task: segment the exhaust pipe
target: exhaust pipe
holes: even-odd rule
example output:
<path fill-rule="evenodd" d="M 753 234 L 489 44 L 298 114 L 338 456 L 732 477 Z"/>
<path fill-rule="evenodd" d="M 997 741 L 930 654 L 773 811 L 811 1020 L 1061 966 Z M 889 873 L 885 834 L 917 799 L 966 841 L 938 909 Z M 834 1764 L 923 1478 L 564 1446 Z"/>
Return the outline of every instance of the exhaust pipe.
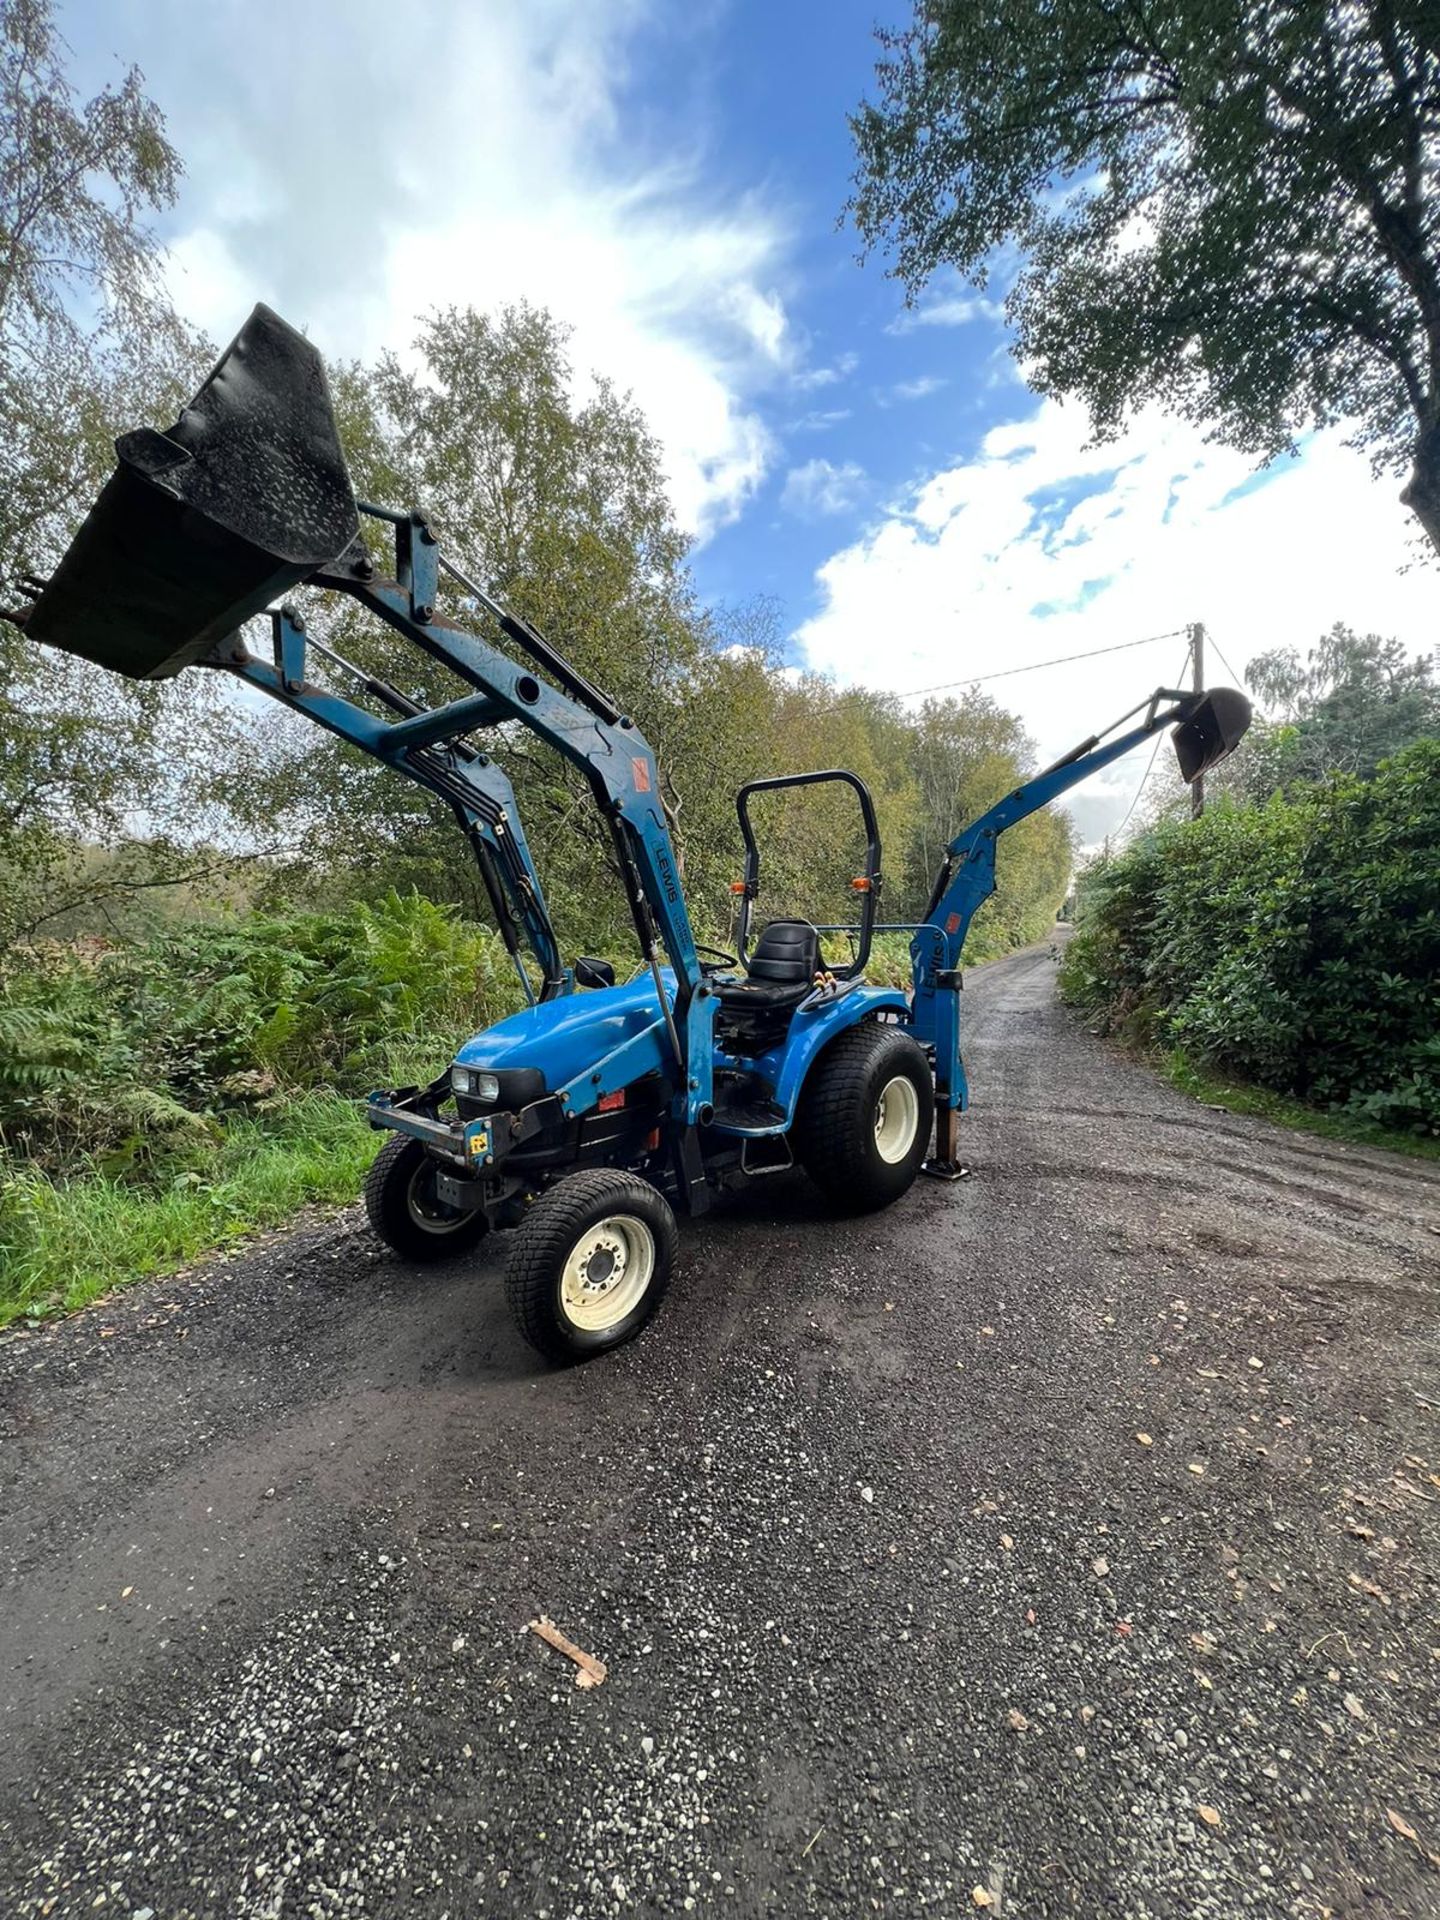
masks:
<path fill-rule="evenodd" d="M 204 657 L 240 625 L 320 567 L 338 559 L 358 538 L 358 514 L 339 439 L 323 361 L 311 343 L 261 303 L 256 308 L 173 428 L 165 433 L 141 427 L 116 441 L 117 467 L 24 622 L 29 636 L 138 679 L 167 678 Z"/>

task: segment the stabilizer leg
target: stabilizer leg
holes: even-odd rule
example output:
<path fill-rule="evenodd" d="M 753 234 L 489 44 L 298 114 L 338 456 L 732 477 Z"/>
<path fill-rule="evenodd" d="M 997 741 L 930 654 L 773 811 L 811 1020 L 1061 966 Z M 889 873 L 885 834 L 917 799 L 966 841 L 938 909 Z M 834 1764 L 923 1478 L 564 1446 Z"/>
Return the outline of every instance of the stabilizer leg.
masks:
<path fill-rule="evenodd" d="M 922 1165 L 921 1172 L 930 1177 L 952 1182 L 968 1177 L 971 1168 L 958 1159 L 958 1109 L 942 1104 L 936 1106 L 935 1123 L 934 1155 Z"/>

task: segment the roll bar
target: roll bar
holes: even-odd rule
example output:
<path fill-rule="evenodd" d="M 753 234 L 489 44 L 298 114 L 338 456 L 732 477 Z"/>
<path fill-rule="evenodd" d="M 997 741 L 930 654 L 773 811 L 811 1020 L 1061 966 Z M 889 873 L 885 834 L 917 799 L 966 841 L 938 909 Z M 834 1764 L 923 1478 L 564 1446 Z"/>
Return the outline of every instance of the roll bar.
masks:
<path fill-rule="evenodd" d="M 860 891 L 862 904 L 856 952 L 846 967 L 832 969 L 837 978 L 846 979 L 861 975 L 868 961 L 872 942 L 877 902 L 882 888 L 880 835 L 873 799 L 863 779 L 847 769 L 829 769 L 800 774 L 767 777 L 747 782 L 736 794 L 737 812 L 745 849 L 745 873 L 739 889 L 741 898 L 737 943 L 741 963 L 748 966 L 748 944 L 752 903 L 759 893 L 760 853 L 749 812 L 749 797 L 757 793 L 833 782 L 848 785 L 858 794 L 866 839 L 865 867 Z"/>

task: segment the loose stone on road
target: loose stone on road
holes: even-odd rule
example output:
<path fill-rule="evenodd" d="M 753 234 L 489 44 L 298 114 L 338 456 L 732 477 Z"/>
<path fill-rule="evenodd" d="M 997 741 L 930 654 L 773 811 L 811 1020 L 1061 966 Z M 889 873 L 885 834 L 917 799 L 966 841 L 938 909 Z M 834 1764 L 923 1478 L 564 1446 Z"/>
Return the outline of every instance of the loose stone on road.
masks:
<path fill-rule="evenodd" d="M 683 1232 L 681 1271 L 663 1316 L 641 1341 L 586 1369 L 542 1372 L 509 1328 L 494 1260 L 409 1271 L 371 1241 L 355 1212 L 304 1225 L 186 1279 L 141 1283 L 67 1323 L 0 1342 L 0 1560 L 7 1654 L 0 1680 L 0 1913 L 276 1920 L 297 1916 L 907 1915 L 1365 1916 L 1428 1920 L 1440 1909 L 1440 1693 L 1437 1166 L 1309 1138 L 1196 1105 L 1090 1035 L 1054 1003 L 1054 963 L 1037 950 L 970 975 L 965 995 L 970 1181 L 919 1187 L 888 1214 L 837 1223 L 799 1177 L 771 1179 Z M 598 1687 L 528 1628 L 543 1616 L 607 1671 Z"/>

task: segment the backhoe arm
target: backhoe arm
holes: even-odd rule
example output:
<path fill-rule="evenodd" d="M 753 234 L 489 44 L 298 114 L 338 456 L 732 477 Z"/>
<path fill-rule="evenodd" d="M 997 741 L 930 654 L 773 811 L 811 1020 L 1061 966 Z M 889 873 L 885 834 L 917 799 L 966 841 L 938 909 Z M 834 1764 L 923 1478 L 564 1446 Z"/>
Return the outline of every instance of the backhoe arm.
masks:
<path fill-rule="evenodd" d="M 912 937 L 913 1025 L 918 1039 L 934 1048 L 937 1108 L 937 1161 L 954 1163 L 954 1117 L 969 1101 L 959 1042 L 960 963 L 966 936 L 976 911 L 995 890 L 995 848 L 1002 833 L 1127 754 L 1165 727 L 1175 727 L 1174 744 L 1187 783 L 1232 750 L 1249 726 L 1250 704 L 1239 692 L 1223 688 L 1204 693 L 1161 689 L 1100 734 L 1091 738 L 1005 796 L 952 840 L 937 875 L 924 921 Z M 1141 722 L 1112 739 L 1106 737 L 1142 711 Z"/>

